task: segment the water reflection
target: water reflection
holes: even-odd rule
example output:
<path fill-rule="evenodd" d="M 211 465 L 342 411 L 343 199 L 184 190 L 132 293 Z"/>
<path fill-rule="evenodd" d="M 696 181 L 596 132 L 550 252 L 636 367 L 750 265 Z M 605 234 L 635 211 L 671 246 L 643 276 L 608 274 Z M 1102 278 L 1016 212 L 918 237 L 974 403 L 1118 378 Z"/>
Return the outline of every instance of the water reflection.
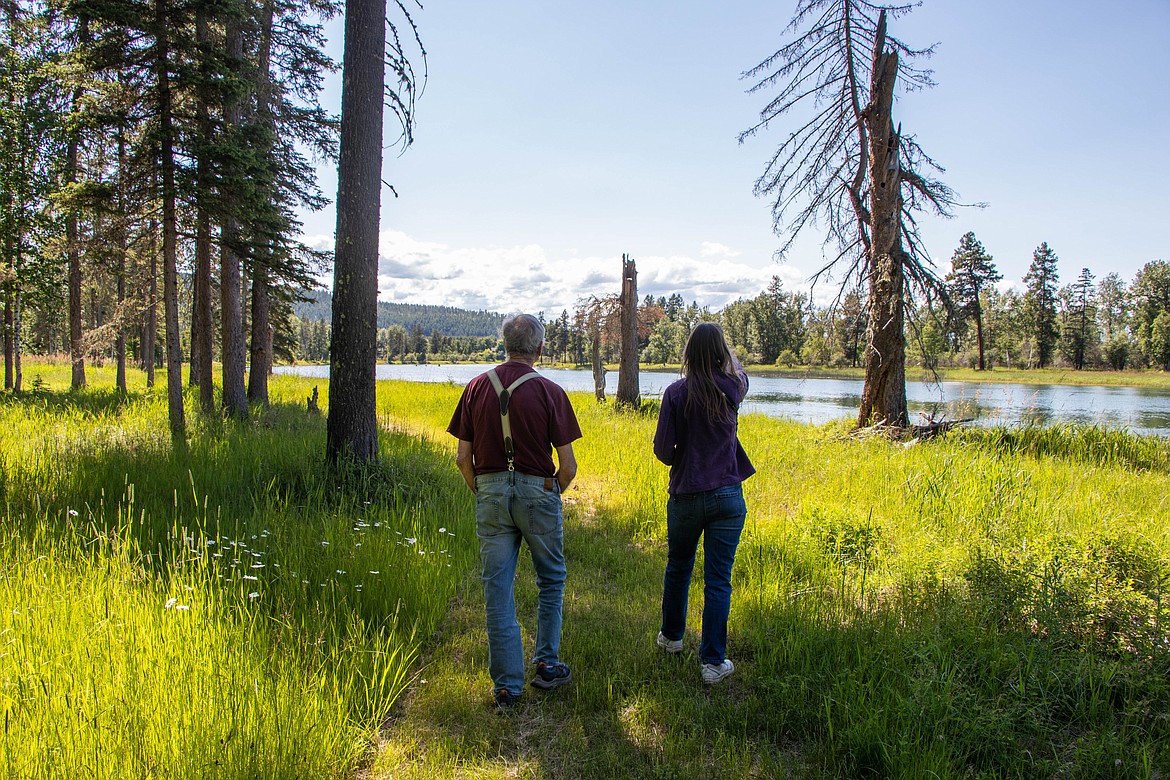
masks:
<path fill-rule="evenodd" d="M 951 382 L 933 383 L 907 381 L 907 397 L 912 420 L 974 418 L 980 425 L 1006 425 L 1068 423 L 1105 426 L 1150 435 L 1170 435 L 1170 392 L 1144 388 Z M 851 379 L 793 378 L 761 376 L 751 378 L 751 388 L 742 410 L 746 413 L 758 413 L 816 424 L 857 415 L 863 382 Z M 484 365 L 378 365 L 377 378 L 465 384 L 486 369 Z M 593 391 L 593 380 L 590 371 L 567 369 L 541 369 L 542 373 L 571 391 Z M 641 371 L 641 394 L 657 398 L 678 376 L 677 372 Z M 275 372 L 327 378 L 328 366 L 276 367 Z M 616 372 L 608 372 L 606 379 L 607 394 L 616 392 Z"/>

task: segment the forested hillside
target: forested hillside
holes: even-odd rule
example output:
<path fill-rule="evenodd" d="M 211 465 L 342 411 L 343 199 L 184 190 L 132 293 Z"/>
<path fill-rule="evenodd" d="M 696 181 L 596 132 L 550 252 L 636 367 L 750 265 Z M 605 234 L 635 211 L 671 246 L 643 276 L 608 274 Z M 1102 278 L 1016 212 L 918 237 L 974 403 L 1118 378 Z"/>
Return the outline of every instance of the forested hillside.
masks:
<path fill-rule="evenodd" d="M 408 304 L 378 301 L 378 329 L 399 325 L 408 331 L 413 331 L 416 326 L 428 335 L 437 331 L 445 336 L 462 337 L 496 337 L 505 315 L 486 311 L 470 311 L 452 307 Z M 315 291 L 309 294 L 310 301 L 295 304 L 293 308 L 294 313 L 299 319 L 330 322 L 331 317 L 331 297 L 329 291 Z"/>

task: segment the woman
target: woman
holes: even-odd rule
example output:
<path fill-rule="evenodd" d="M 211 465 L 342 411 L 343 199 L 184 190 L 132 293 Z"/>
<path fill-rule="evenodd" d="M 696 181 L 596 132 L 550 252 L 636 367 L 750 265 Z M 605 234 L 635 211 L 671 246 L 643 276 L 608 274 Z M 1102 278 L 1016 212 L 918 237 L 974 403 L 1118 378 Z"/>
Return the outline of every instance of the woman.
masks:
<path fill-rule="evenodd" d="M 704 539 L 704 603 L 700 652 L 702 682 L 713 685 L 731 674 L 735 665 L 726 656 L 727 623 L 731 596 L 731 570 L 747 512 L 741 482 L 756 472 L 737 438 L 737 410 L 747 391 L 747 376 L 727 346 L 721 327 L 713 323 L 701 323 L 693 329 L 683 353 L 683 378 L 670 385 L 664 393 L 654 441 L 655 456 L 670 467 L 667 508 L 668 558 L 665 574 L 661 625 L 656 644 L 669 653 L 681 653 L 686 623 L 688 593 L 699 537 Z"/>

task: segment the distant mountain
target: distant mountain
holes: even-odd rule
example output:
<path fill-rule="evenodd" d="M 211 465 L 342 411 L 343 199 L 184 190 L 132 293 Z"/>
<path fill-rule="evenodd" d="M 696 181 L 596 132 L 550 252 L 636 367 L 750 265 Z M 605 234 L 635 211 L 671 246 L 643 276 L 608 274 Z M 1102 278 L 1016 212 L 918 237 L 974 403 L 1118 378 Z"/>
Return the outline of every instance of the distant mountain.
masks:
<path fill-rule="evenodd" d="M 436 330 L 446 336 L 497 337 L 505 315 L 486 311 L 470 311 L 453 307 L 395 303 L 379 301 L 377 305 L 377 327 L 384 328 L 399 324 L 409 332 L 417 325 L 428 336 Z M 293 304 L 293 312 L 299 319 L 331 321 L 331 294 L 327 291 L 313 291 L 308 293 L 309 301 Z"/>

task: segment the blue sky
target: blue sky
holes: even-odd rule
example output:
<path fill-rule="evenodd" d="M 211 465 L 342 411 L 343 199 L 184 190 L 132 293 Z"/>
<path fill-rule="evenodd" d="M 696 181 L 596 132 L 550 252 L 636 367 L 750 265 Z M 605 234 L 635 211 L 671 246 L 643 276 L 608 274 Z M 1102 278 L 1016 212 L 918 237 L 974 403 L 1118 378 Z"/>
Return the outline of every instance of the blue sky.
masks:
<path fill-rule="evenodd" d="M 383 191 L 380 289 L 382 300 L 557 314 L 585 295 L 617 292 L 622 252 L 637 259 L 640 295 L 676 293 L 714 308 L 757 293 L 777 274 L 789 289 L 809 289 L 807 277 L 821 265 L 821 236 L 813 227 L 781 263 L 772 256 L 782 241 L 771 232 L 770 204 L 752 196 L 752 184 L 786 130 L 781 124 L 739 146 L 736 135 L 754 123 L 767 97 L 748 94 L 740 74 L 780 47 L 795 2 L 664 0 L 571 2 L 431 0 L 415 15 L 428 51 L 430 79 L 418 104 L 416 142 L 404 155 L 388 149 L 383 174 L 400 196 Z M 986 202 L 988 207 L 963 209 L 951 220 L 923 217 L 923 238 L 942 273 L 962 233 L 973 229 L 1008 281 L 1020 283 L 1035 247 L 1045 240 L 1057 252 L 1062 282 L 1072 282 L 1085 266 L 1099 278 L 1115 270 L 1128 281 L 1149 260 L 1170 259 L 1170 0 L 1121 0 L 1108 4 L 1079 0 L 930 0 L 890 29 L 913 46 L 939 45 L 930 63 L 937 87 L 900 96 L 894 116 L 947 171 L 943 177 L 966 202 Z M 305 216 L 305 234 L 315 245 L 331 245 L 335 214 L 329 209 Z M 330 79 L 325 104 L 340 105 L 340 80 Z M 321 169 L 323 190 L 336 193 L 336 171 Z M 329 25 L 337 58 L 341 52 L 340 24 Z M 822 281 L 813 293 L 823 302 L 836 288 Z"/>

